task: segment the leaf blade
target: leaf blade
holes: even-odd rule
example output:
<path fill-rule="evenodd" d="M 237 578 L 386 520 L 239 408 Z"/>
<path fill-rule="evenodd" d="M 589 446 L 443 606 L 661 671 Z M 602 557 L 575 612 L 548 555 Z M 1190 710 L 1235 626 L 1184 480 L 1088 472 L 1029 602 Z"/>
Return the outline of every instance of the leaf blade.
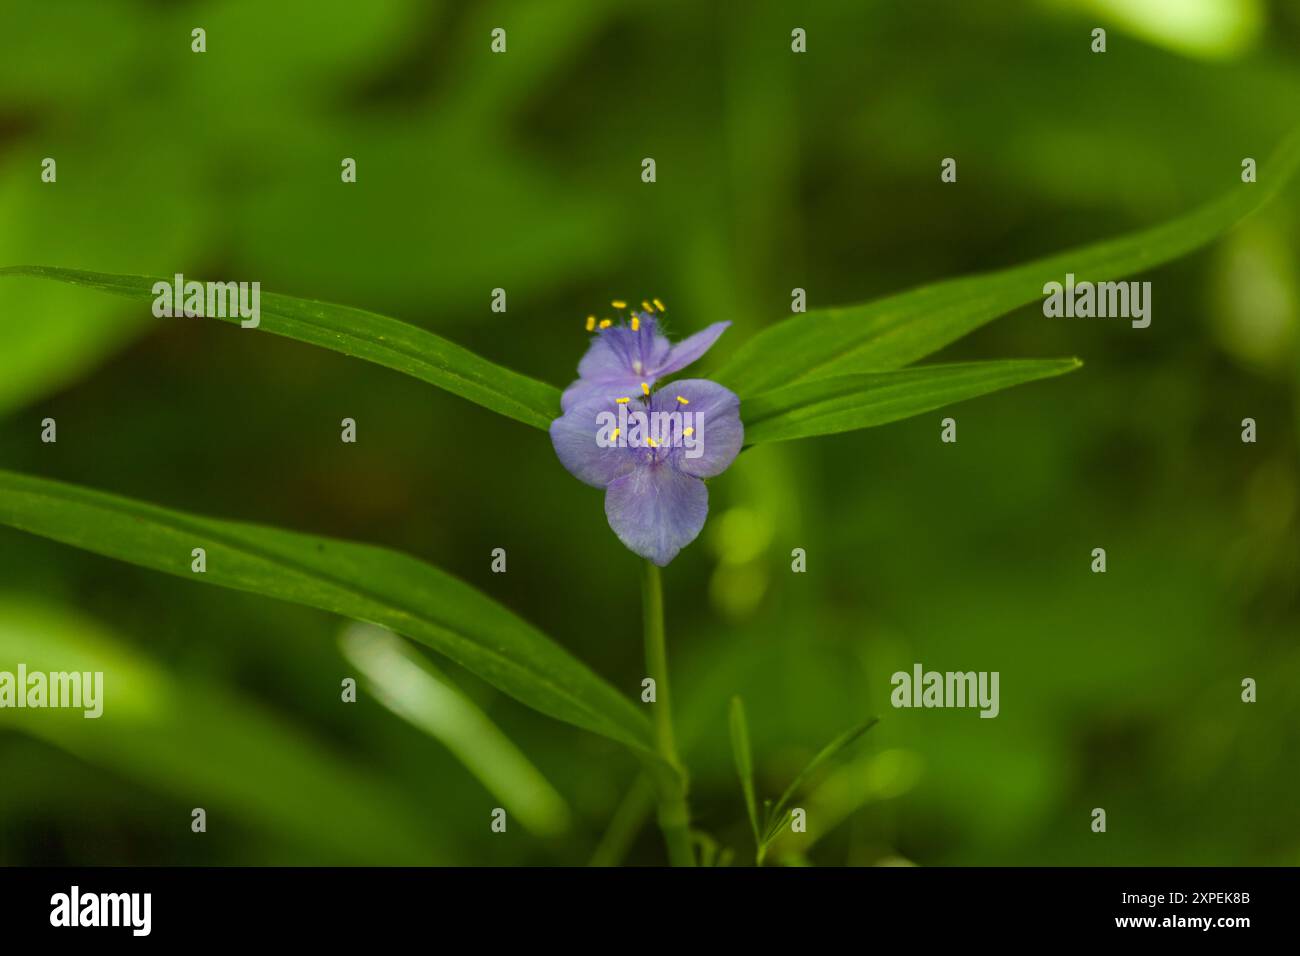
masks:
<path fill-rule="evenodd" d="M 622 743 L 644 758 L 654 759 L 649 721 L 621 694 L 549 638 L 482 593 L 429 564 L 383 548 L 192 515 L 80 487 L 0 470 L 0 524 L 166 573 L 298 603 L 380 625 L 432 647 L 507 694 L 542 713 Z M 199 546 L 206 549 L 206 573 L 191 572 L 191 551 Z"/>
<path fill-rule="evenodd" d="M 746 809 L 757 847 L 761 842 L 757 803 L 755 792 L 753 763 L 747 721 L 742 701 L 739 696 L 733 696 L 730 706 L 729 717 L 729 728 L 734 760 L 740 781 Z"/>
<path fill-rule="evenodd" d="M 300 847 L 284 862 L 293 862 L 307 846 L 341 863 L 424 865 L 449 861 L 450 846 L 437 829 L 429 825 L 427 808 L 387 774 L 369 772 L 303 727 L 270 710 L 255 698 L 229 688 L 201 672 L 175 672 L 102 623 L 67 608 L 0 591 L 0 661 L 24 661 L 32 671 L 65 671 L 104 674 L 100 717 L 86 721 L 79 710 L 47 711 L 0 707 L 0 732 L 23 732 L 111 774 L 135 780 L 141 788 L 185 800 L 200 792 L 226 809 L 222 812 L 260 829 L 269 843 Z M 11 778 L 5 778 L 6 799 L 11 796 Z"/>
<path fill-rule="evenodd" d="M 338 643 L 345 658 L 362 674 L 367 693 L 393 714 L 440 743 L 529 831 L 546 839 L 562 836 L 571 826 L 571 813 L 565 801 L 543 774 L 487 713 L 409 642 L 384 628 L 352 621 L 341 632 Z"/>
<path fill-rule="evenodd" d="M 747 442 L 753 444 L 788 440 L 835 433 L 885 424 L 1020 384 L 1064 374 L 1082 366 L 1077 359 L 1011 360 L 926 366 L 886 372 L 857 374 L 815 379 L 791 385 L 743 401 L 742 408 Z"/>
<path fill-rule="evenodd" d="M 784 826 L 782 815 L 783 810 L 806 780 L 822 765 L 837 755 L 879 722 L 879 717 L 872 717 L 845 731 L 831 741 L 819 751 L 796 777 L 772 807 L 772 824 L 764 839 L 764 846 L 769 845 Z"/>
<path fill-rule="evenodd" d="M 260 293 L 260 330 L 336 351 L 404 373 L 525 424 L 546 430 L 558 412 L 560 393 L 555 387 L 500 366 L 453 342 L 417 326 L 360 309 L 272 293 Z M 47 279 L 90 288 L 133 299 L 154 301 L 154 283 L 171 284 L 171 280 L 156 277 L 119 275 L 53 267 L 20 265 L 0 268 L 0 276 Z M 240 323 L 238 315 L 212 318 L 229 323 Z"/>
<path fill-rule="evenodd" d="M 897 369 L 927 356 L 1007 312 L 1041 298 L 1045 282 L 1062 281 L 1066 272 L 1074 272 L 1079 281 L 1108 281 L 1155 267 L 1205 246 L 1276 196 L 1300 163 L 1300 127 L 1289 134 L 1262 168 L 1270 170 L 1267 182 L 1241 185 L 1191 212 L 1157 226 L 1061 252 L 992 273 L 945 280 L 863 304 L 815 311 L 783 319 L 744 342 L 717 372 L 717 377 L 743 398 L 810 378 Z"/>

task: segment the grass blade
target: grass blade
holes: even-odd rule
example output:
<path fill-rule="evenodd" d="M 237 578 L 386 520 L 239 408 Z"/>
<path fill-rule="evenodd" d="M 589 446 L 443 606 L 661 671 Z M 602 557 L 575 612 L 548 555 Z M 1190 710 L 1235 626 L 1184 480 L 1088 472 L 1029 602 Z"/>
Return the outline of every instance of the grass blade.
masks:
<path fill-rule="evenodd" d="M 208 812 L 258 828 L 266 837 L 268 862 L 301 862 L 303 848 L 333 864 L 420 865 L 446 863 L 451 848 L 427 819 L 427 809 L 404 792 L 396 780 L 364 770 L 351 755 L 269 709 L 256 699 L 222 686 L 200 673 L 175 674 L 100 623 L 58 606 L 35 602 L 23 596 L 0 593 L 0 665 L 8 669 L 23 661 L 31 671 L 102 672 L 102 715 L 85 720 L 80 710 L 0 708 L 0 736 L 15 730 L 37 738 L 113 775 L 132 779 L 144 788 L 184 802 L 201 795 Z M 5 776 L 5 799 L 11 803 L 22 781 Z M 188 814 L 174 825 L 188 827 Z M 10 814 L 0 801 L 0 818 Z"/>
<path fill-rule="evenodd" d="M 630 701 L 552 640 L 480 592 L 435 567 L 396 551 L 260 526 L 194 516 L 68 484 L 0 470 L 0 523 L 120 560 L 202 582 L 265 595 L 381 625 L 431 647 L 519 701 L 547 715 L 623 743 L 643 757 L 654 754 L 649 723 Z M 191 551 L 197 547 L 206 549 L 206 573 L 193 573 Z"/>
<path fill-rule="evenodd" d="M 431 332 L 398 320 L 359 309 L 271 293 L 260 293 L 260 324 L 257 329 L 322 347 L 402 372 L 518 421 L 545 430 L 559 411 L 560 390 L 494 363 Z M 104 291 L 121 296 L 152 302 L 154 283 L 172 280 L 143 276 L 118 275 L 44 266 L 14 266 L 0 268 L 0 276 L 43 278 Z M 237 315 L 217 320 L 240 323 Z"/>
<path fill-rule="evenodd" d="M 362 673 L 368 692 L 388 710 L 443 744 L 526 829 L 540 837 L 553 838 L 563 835 L 572 823 L 568 805 L 542 773 L 475 703 L 408 642 L 382 627 L 354 622 L 347 626 L 340 638 L 340 648 L 347 659 Z"/>
<path fill-rule="evenodd" d="M 1024 383 L 1066 373 L 1082 366 L 1078 359 L 1012 360 L 927 366 L 889 372 L 858 374 L 815 379 L 768 392 L 742 402 L 746 441 L 755 444 L 823 435 L 885 424 Z"/>
<path fill-rule="evenodd" d="M 752 755 L 747 722 L 742 700 L 739 696 L 734 696 L 731 702 L 729 716 L 730 737 L 736 767 L 744 797 L 746 809 L 757 845 L 760 841 L 760 831 L 756 796 L 755 791 Z"/>
<path fill-rule="evenodd" d="M 873 717 L 846 731 L 827 744 L 804 768 L 796 777 L 772 807 L 770 827 L 764 839 L 764 845 L 769 844 L 785 825 L 783 814 L 788 803 L 817 769 L 840 753 L 872 727 L 879 722 L 879 718 Z"/>
<path fill-rule="evenodd" d="M 1236 223 L 1275 197 L 1300 164 L 1300 131 L 1296 129 L 1282 142 L 1271 158 L 1260 165 L 1262 179 L 1256 184 L 1235 183 L 1227 193 L 1191 212 L 1160 225 L 1109 240 L 1068 250 L 997 272 L 942 281 L 865 304 L 809 312 L 775 323 L 744 343 L 717 372 L 716 377 L 744 398 L 808 379 L 901 368 L 935 352 L 1005 313 L 1043 298 L 1043 285 L 1073 272 L 1079 281 L 1107 281 L 1147 270 L 1187 254 L 1219 237 Z"/>

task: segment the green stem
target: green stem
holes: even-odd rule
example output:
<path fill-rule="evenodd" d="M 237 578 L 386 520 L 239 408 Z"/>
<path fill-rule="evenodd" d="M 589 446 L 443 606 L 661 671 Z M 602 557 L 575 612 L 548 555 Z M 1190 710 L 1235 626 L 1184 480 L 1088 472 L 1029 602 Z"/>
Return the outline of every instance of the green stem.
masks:
<path fill-rule="evenodd" d="M 643 617 L 647 672 L 655 682 L 655 702 L 653 706 L 655 743 L 658 754 L 676 773 L 672 774 L 658 774 L 658 819 L 666 841 L 671 866 L 694 866 L 695 862 L 689 834 L 689 809 L 686 797 L 686 775 L 677 754 L 672 720 L 664 623 L 662 585 L 659 568 L 647 559 L 643 564 L 642 585 Z"/>

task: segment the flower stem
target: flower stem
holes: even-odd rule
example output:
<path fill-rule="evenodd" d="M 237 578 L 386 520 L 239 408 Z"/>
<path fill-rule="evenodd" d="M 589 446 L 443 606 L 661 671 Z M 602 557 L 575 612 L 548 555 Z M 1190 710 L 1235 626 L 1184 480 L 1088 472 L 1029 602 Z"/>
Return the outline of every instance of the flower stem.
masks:
<path fill-rule="evenodd" d="M 655 682 L 655 702 L 653 706 L 655 743 L 658 754 L 675 774 L 658 774 L 658 819 L 666 841 L 671 866 L 694 866 L 695 862 L 689 834 L 689 809 L 686 798 L 686 775 L 677 754 L 672 720 L 664 623 L 662 585 L 659 568 L 647 559 L 643 565 L 642 592 L 646 663 L 648 674 Z"/>

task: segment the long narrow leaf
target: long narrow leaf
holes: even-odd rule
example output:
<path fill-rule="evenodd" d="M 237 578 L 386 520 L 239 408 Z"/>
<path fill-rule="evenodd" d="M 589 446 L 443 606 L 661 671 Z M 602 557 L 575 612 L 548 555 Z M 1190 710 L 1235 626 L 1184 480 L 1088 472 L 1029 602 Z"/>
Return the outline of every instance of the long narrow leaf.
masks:
<path fill-rule="evenodd" d="M 751 824 L 756 844 L 761 841 L 757 804 L 755 792 L 753 764 L 747 721 L 741 697 L 735 696 L 731 702 L 729 716 L 730 737 L 737 771 L 740 781 L 747 813 Z"/>
<path fill-rule="evenodd" d="M 98 622 L 56 605 L 0 591 L 0 666 L 8 669 L 23 661 L 30 672 L 103 673 L 99 718 L 85 720 L 82 710 L 0 708 L 0 734 L 18 729 L 118 777 L 129 778 L 144 789 L 184 800 L 194 799 L 226 824 L 255 825 L 274 840 L 276 859 L 282 859 L 279 841 L 325 853 L 326 861 L 391 865 L 447 862 L 447 842 L 428 821 L 428 808 L 402 791 L 396 779 L 361 768 L 347 752 L 244 695 L 201 673 L 174 673 Z M 7 775 L 2 786 L 8 801 L 16 780 Z"/>
<path fill-rule="evenodd" d="M 644 756 L 652 751 L 649 723 L 633 704 L 552 640 L 480 592 L 431 565 L 391 550 L 248 524 L 198 517 L 64 483 L 0 471 L 0 523 L 117 559 L 201 582 L 266 595 L 378 624 L 430 646 L 509 695 L 540 712 L 623 743 Z M 205 548 L 206 572 L 192 571 L 192 550 Z"/>
<path fill-rule="evenodd" d="M 265 292 L 260 294 L 260 325 L 247 334 L 264 331 L 320 346 L 402 372 L 516 420 L 545 430 L 558 412 L 560 392 L 552 386 L 507 369 L 422 328 L 365 310 Z M 155 277 L 108 274 L 45 266 L 16 266 L 0 268 L 0 275 L 42 278 L 92 288 L 133 299 L 152 301 L 154 283 L 172 281 Z M 238 314 L 218 320 L 239 324 Z"/>
<path fill-rule="evenodd" d="M 839 735 L 824 747 L 805 767 L 790 784 L 782 795 L 771 808 L 771 825 L 763 843 L 770 843 L 786 824 L 782 815 L 789 802 L 816 770 L 841 752 L 877 723 L 880 718 L 873 717 Z"/>
<path fill-rule="evenodd" d="M 930 355 L 995 318 L 1041 298 L 1047 281 L 1063 282 L 1066 272 L 1074 273 L 1078 281 L 1110 281 L 1166 263 L 1211 242 L 1278 194 L 1300 162 L 1300 132 L 1299 128 L 1286 138 L 1270 159 L 1261 163 L 1259 183 L 1235 183 L 1224 195 L 1187 214 L 1153 228 L 1069 250 L 993 273 L 943 281 L 865 304 L 820 310 L 788 318 L 766 329 L 744 343 L 718 371 L 715 377 L 744 398 L 810 378 L 897 369 Z"/>
<path fill-rule="evenodd" d="M 443 744 L 526 829 L 537 835 L 550 838 L 562 835 L 571 824 L 571 814 L 564 800 L 535 765 L 470 697 L 408 642 L 383 628 L 351 621 L 339 638 L 343 655 L 363 673 L 366 690 L 387 709 Z"/>
<path fill-rule="evenodd" d="M 839 432 L 885 424 L 1030 381 L 1060 375 L 1080 367 L 1078 359 L 1014 360 L 927 366 L 890 372 L 857 374 L 816 379 L 768 392 L 744 401 L 742 407 L 747 441 L 753 444 L 794 439 Z"/>

